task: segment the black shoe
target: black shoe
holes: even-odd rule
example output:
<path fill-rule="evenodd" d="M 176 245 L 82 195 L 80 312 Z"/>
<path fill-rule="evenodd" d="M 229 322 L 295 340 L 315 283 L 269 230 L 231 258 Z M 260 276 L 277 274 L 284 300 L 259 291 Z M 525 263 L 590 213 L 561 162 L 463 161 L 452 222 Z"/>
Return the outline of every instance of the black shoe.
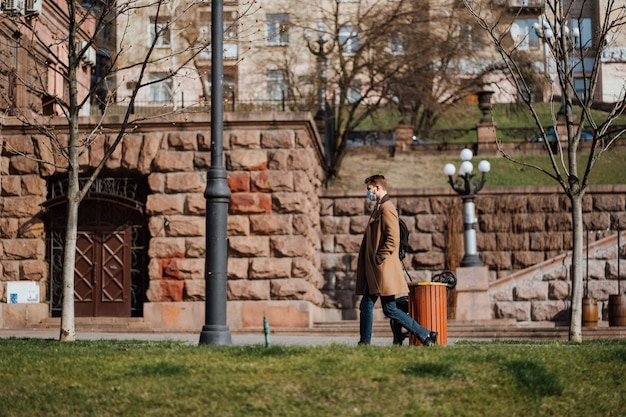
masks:
<path fill-rule="evenodd" d="M 362 341 L 359 341 L 358 344 L 359 346 L 364 345 L 369 345 L 370 343 Z"/>
<path fill-rule="evenodd" d="M 436 344 L 438 333 L 436 332 L 431 331 L 428 337 L 426 337 L 422 343 L 425 346 L 431 346 Z"/>
<path fill-rule="evenodd" d="M 403 329 L 402 325 L 400 325 L 397 321 L 392 319 L 391 321 L 390 319 L 390 324 L 393 335 L 393 344 L 396 345 L 402 345 L 403 342 L 406 337 L 408 337 L 408 333 L 402 331 Z"/>

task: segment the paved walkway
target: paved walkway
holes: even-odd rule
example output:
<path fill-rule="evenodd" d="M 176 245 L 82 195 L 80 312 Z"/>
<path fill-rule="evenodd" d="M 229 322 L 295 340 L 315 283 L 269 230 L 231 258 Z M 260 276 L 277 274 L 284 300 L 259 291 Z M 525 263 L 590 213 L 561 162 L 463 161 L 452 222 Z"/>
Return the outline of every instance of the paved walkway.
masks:
<path fill-rule="evenodd" d="M 120 333 L 98 332 L 77 332 L 76 336 L 77 340 L 135 340 L 158 341 L 180 341 L 195 344 L 199 344 L 200 331 L 196 333 Z M 352 336 L 340 336 L 315 334 L 309 335 L 298 335 L 270 334 L 270 345 L 293 346 L 310 346 L 334 344 L 352 345 L 356 346 L 359 339 L 358 335 Z M 43 330 L 0 330 L 0 338 L 29 338 L 58 339 L 59 331 Z M 231 334 L 232 345 L 252 345 L 265 344 L 265 337 L 262 333 L 240 334 Z M 372 341 L 373 345 L 383 346 L 392 345 L 392 337 L 374 337 Z"/>

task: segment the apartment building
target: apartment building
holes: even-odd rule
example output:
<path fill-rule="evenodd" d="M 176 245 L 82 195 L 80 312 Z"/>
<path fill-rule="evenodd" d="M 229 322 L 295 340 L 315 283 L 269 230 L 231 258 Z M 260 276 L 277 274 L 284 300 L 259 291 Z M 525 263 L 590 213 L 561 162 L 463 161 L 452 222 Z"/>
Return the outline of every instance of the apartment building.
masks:
<path fill-rule="evenodd" d="M 0 4 L 0 53 L 3 58 L 0 62 L 0 111 L 9 116 L 27 112 L 38 114 L 53 115 L 62 113 L 56 99 L 68 100 L 69 85 L 67 81 L 68 37 L 67 33 L 68 11 L 67 3 L 63 0 L 2 0 Z M 95 63 L 95 48 L 89 47 L 84 55 L 80 66 L 77 70 L 78 98 L 85 97 L 88 92 L 92 68 Z M 87 19 L 75 37 L 81 47 L 90 39 L 94 29 L 92 20 Z M 90 111 L 89 102 L 82 110 L 82 114 L 88 115 Z M 78 7 L 77 14 L 84 13 L 84 9 Z"/>
<path fill-rule="evenodd" d="M 412 2 L 385 0 L 319 0 L 303 3 L 290 0 L 260 1 L 251 3 L 238 1 L 224 1 L 224 98 L 227 103 L 248 103 L 241 109 L 252 109 L 261 103 L 273 103 L 291 109 L 310 109 L 319 99 L 320 83 L 326 80 L 326 96 L 338 95 L 337 84 L 342 77 L 342 68 L 349 68 L 351 56 L 365 43 L 364 22 L 375 21 L 372 16 L 391 12 L 420 14 L 419 23 L 424 32 L 436 33 L 451 28 L 441 24 L 443 19 L 461 16 L 462 3 L 453 1 L 430 2 L 428 7 L 421 6 L 418 12 Z M 171 71 L 179 70 L 175 77 L 145 87 L 138 97 L 138 102 L 154 105 L 187 106 L 209 99 L 210 91 L 210 29 L 211 5 L 209 1 L 176 0 L 167 2 L 160 11 L 144 9 L 130 20 L 118 22 L 118 45 L 125 51 L 123 63 L 127 64 L 143 57 L 155 35 L 159 35 L 153 55 L 155 63 L 148 68 L 148 78 L 156 80 Z M 546 0 L 496 0 L 490 3 L 494 11 L 504 16 L 500 23 L 508 32 L 508 41 L 530 57 L 537 72 L 546 74 L 547 81 L 534 86 L 533 96 L 535 100 L 545 100 L 559 92 L 555 63 L 548 51 L 542 25 L 547 12 Z M 625 34 L 616 34 L 603 49 L 599 83 L 595 93 L 596 102 L 615 102 L 622 86 L 626 69 Z M 473 57 L 460 56 L 458 67 L 469 76 L 497 63 L 498 56 L 490 42 L 477 26 L 466 21 L 456 27 Z M 589 2 L 575 2 L 573 15 L 581 17 L 569 24 L 579 35 L 575 41 L 588 57 L 598 47 L 600 40 L 593 37 L 602 23 L 606 0 Z M 399 30 L 389 25 L 387 45 L 368 46 L 368 54 L 391 53 L 401 60 L 408 45 L 429 41 L 428 37 L 410 38 L 415 32 Z M 515 101 L 519 93 L 517 86 L 510 82 L 502 82 L 501 75 L 485 78 L 485 84 L 496 91 L 494 101 L 507 102 Z M 593 58 L 585 58 L 574 65 L 573 71 L 577 88 L 583 89 Z M 130 95 L 137 72 L 132 70 L 123 78 L 127 81 L 118 87 L 118 100 Z M 352 79 L 349 94 L 359 94 L 368 79 L 366 75 Z"/>

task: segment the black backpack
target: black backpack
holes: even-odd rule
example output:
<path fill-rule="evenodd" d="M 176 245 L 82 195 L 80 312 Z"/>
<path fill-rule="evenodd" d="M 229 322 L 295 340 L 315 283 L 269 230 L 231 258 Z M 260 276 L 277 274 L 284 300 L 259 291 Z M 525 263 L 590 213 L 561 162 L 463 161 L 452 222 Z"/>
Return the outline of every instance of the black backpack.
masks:
<path fill-rule="evenodd" d="M 402 218 L 398 217 L 399 219 L 400 237 L 400 241 L 399 256 L 400 260 L 404 260 L 406 256 L 409 245 L 409 229 L 406 224 Z"/>

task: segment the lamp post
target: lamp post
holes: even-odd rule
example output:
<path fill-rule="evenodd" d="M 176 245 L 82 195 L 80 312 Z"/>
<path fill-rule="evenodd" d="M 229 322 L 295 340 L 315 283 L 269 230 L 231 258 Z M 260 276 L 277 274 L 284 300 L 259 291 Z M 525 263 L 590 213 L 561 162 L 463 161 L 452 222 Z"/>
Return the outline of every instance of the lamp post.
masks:
<path fill-rule="evenodd" d="M 534 23 L 533 28 L 537 36 L 542 40 L 544 47 L 544 69 L 546 76 L 549 76 L 547 65 L 548 48 L 552 51 L 556 60 L 559 62 L 558 74 L 561 88 L 561 106 L 557 114 L 561 116 L 566 116 L 566 96 L 570 96 L 569 91 L 571 86 L 566 79 L 566 75 L 571 75 L 573 70 L 569 60 L 569 54 L 573 51 L 580 40 L 580 31 L 578 27 L 574 27 L 571 33 L 567 25 L 557 26 L 552 27 L 545 15 L 541 17 L 541 24 L 538 22 Z"/>
<path fill-rule="evenodd" d="M 472 184 L 473 174 L 473 165 L 471 161 L 473 157 L 473 153 L 470 149 L 466 148 L 461 151 L 460 156 L 462 160 L 458 173 L 458 181 L 453 178 L 456 172 L 456 168 L 454 164 L 450 163 L 444 166 L 444 174 L 448 176 L 449 183 L 454 191 L 461 195 L 463 203 L 464 241 L 465 253 L 460 265 L 463 267 L 484 266 L 478 257 L 476 240 L 477 220 L 475 213 L 475 194 L 479 192 L 483 187 L 486 181 L 486 175 L 490 170 L 490 163 L 485 160 L 480 161 L 478 168 L 482 175 L 479 181 Z"/>
<path fill-rule="evenodd" d="M 206 200 L 206 214 L 205 289 L 205 322 L 200 335 L 200 344 L 224 345 L 232 344 L 230 331 L 226 321 L 228 244 L 227 231 L 227 224 L 228 206 L 231 194 L 227 181 L 227 172 L 223 166 L 223 144 L 222 140 L 223 132 L 223 0 L 212 0 L 212 38 L 211 111 L 211 164 L 207 173 L 207 186 L 204 192 L 204 196 Z"/>
<path fill-rule="evenodd" d="M 330 174 L 331 164 L 334 148 L 334 136 L 335 132 L 333 111 L 330 107 L 327 100 L 327 77 L 326 72 L 327 62 L 327 58 L 334 47 L 334 42 L 328 46 L 328 41 L 324 35 L 324 22 L 318 22 L 317 39 L 313 42 L 310 41 L 310 35 L 306 36 L 308 49 L 316 57 L 317 63 L 317 69 L 319 76 L 319 87 L 318 94 L 319 106 L 314 118 L 319 132 L 324 135 L 325 166 L 325 186 L 327 187 Z"/>

